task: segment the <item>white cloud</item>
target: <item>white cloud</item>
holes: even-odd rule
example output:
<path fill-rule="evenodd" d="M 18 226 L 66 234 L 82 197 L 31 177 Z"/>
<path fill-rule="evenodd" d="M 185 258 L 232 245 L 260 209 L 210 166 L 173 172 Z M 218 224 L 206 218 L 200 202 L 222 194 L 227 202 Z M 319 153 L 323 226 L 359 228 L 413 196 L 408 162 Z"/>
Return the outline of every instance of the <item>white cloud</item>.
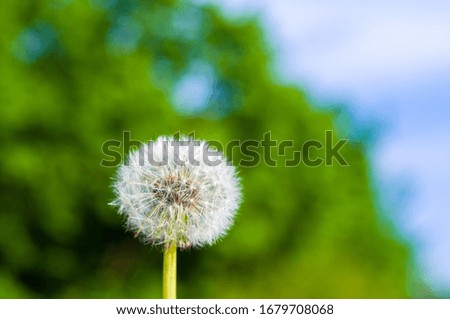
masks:
<path fill-rule="evenodd" d="M 300 73 L 315 77 L 319 81 L 332 87 L 345 88 L 362 83 L 370 85 L 381 79 L 400 82 L 412 76 L 418 76 L 428 68 L 443 65 L 450 65 L 450 27 L 449 10 L 445 12 L 437 11 L 431 7 L 418 9 L 410 5 L 392 7 L 352 5 L 326 5 L 322 3 L 302 1 L 289 6 L 277 1 L 270 3 L 270 9 L 265 13 L 270 15 L 268 29 L 276 28 L 270 33 L 274 34 L 275 42 L 280 41 L 280 53 L 284 62 L 289 61 L 283 71 L 291 73 L 287 75 L 294 77 Z M 289 43 L 287 47 L 282 43 Z"/>

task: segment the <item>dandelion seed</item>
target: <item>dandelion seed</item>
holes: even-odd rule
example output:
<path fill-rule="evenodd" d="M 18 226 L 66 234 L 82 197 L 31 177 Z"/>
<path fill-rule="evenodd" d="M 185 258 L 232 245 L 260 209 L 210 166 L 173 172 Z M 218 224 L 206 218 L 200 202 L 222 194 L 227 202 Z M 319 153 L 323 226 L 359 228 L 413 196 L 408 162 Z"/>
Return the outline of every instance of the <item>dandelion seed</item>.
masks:
<path fill-rule="evenodd" d="M 205 141 L 197 141 L 181 137 L 179 141 L 171 137 L 162 137 L 143 145 L 137 150 L 131 153 L 126 163 L 119 168 L 113 187 L 117 197 L 111 204 L 119 208 L 119 213 L 125 217 L 127 229 L 131 231 L 145 243 L 166 246 L 175 243 L 177 247 L 183 248 L 190 247 L 200 247 L 208 244 L 212 244 L 225 234 L 231 225 L 241 200 L 241 195 L 239 183 L 235 168 L 227 163 L 226 159 L 218 152 L 214 152 Z M 159 165 L 153 165 L 157 160 Z"/>

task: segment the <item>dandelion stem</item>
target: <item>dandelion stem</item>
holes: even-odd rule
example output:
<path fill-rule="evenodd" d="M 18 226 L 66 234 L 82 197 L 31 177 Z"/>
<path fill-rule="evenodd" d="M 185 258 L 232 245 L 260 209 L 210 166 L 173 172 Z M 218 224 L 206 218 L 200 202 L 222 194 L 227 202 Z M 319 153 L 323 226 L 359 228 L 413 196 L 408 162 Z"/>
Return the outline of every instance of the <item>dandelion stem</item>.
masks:
<path fill-rule="evenodd" d="M 168 247 L 164 249 L 163 274 L 163 299 L 176 299 L 176 273 L 177 261 L 176 257 L 177 251 L 176 252 L 177 247 L 175 242 L 172 242 Z"/>

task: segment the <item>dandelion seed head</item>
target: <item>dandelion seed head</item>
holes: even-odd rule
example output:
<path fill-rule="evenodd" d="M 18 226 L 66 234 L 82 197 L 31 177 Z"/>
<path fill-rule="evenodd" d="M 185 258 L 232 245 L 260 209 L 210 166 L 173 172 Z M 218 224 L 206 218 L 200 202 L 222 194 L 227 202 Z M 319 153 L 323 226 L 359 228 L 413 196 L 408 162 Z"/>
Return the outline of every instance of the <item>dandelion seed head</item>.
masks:
<path fill-rule="evenodd" d="M 213 149 L 204 141 L 193 140 L 182 136 L 177 140 L 172 137 L 162 137 L 141 146 L 138 150 L 131 152 L 126 162 L 118 170 L 113 188 L 117 198 L 110 204 L 118 207 L 119 213 L 125 217 L 125 227 L 134 233 L 142 242 L 157 245 L 168 245 L 175 242 L 179 248 L 197 247 L 212 244 L 225 234 L 232 224 L 235 215 L 241 201 L 240 182 L 234 167 L 228 163 L 221 153 Z"/>

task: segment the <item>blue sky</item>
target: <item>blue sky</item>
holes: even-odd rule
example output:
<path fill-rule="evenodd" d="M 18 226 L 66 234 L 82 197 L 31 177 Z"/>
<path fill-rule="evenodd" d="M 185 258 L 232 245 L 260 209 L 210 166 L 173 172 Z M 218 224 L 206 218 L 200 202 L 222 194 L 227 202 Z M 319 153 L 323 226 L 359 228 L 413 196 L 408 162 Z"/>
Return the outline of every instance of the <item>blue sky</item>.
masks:
<path fill-rule="evenodd" d="M 373 151 L 374 174 L 379 185 L 384 185 L 379 192 L 396 212 L 391 216 L 402 235 L 415 244 L 417 267 L 437 291 L 450 288 L 450 170 L 447 166 L 450 162 L 450 1 L 431 1 L 399 0 L 395 2 L 383 0 L 362 2 L 358 1 L 270 0 L 210 0 L 222 7 L 227 15 L 237 17 L 256 14 L 260 16 L 270 45 L 275 49 L 275 70 L 283 81 L 299 84 L 306 88 L 313 99 L 324 102 L 334 101 L 346 103 L 361 122 L 374 118 L 384 126 L 383 132 Z M 382 189 L 396 189 L 397 193 L 383 195 Z"/>

